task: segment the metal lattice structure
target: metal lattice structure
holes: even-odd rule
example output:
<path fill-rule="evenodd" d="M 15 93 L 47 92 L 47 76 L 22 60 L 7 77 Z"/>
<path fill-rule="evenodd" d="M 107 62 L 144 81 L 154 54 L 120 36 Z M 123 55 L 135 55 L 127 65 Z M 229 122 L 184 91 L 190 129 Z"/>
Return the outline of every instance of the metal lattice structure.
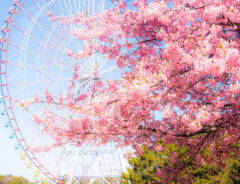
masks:
<path fill-rule="evenodd" d="M 34 166 L 49 182 L 57 183 L 64 179 L 69 183 L 92 183 L 96 182 L 111 183 L 119 183 L 118 178 L 120 174 L 126 167 L 126 162 L 123 157 L 123 151 L 117 148 L 113 143 L 109 143 L 103 146 L 85 145 L 79 147 L 69 144 L 63 146 L 46 152 L 35 153 L 29 149 L 32 145 L 50 143 L 52 139 L 39 133 L 39 127 L 34 124 L 32 120 L 34 113 L 41 117 L 45 107 L 41 104 L 37 104 L 27 111 L 23 111 L 18 102 L 20 100 L 28 100 L 34 98 L 35 93 L 43 94 L 45 89 L 56 95 L 66 91 L 68 84 L 72 77 L 75 59 L 67 57 L 65 51 L 69 48 L 75 51 L 80 50 L 85 43 L 80 41 L 70 34 L 70 30 L 79 25 L 71 24 L 64 25 L 57 21 L 49 21 L 48 12 L 52 12 L 57 16 L 72 16 L 83 11 L 88 11 L 89 15 L 102 11 L 112 6 L 111 1 L 106 0 L 14 0 L 13 7 L 9 9 L 9 15 L 5 20 L 6 26 L 1 28 L 2 36 L 0 37 L 1 87 L 1 92 L 5 108 L 3 109 L 2 114 L 7 116 L 7 122 L 14 132 L 10 137 L 15 137 L 18 143 L 16 147 L 21 147 L 24 151 L 23 157 L 27 157 L 30 161 L 29 168 Z M 100 55 L 93 55 L 90 59 L 78 61 L 81 66 L 81 70 L 79 71 L 80 79 L 75 89 L 78 94 L 86 92 L 94 79 L 93 72 L 97 69 L 102 79 L 115 79 L 121 75 L 121 73 L 114 64 L 109 64 Z M 49 110 L 55 108 L 50 105 Z"/>

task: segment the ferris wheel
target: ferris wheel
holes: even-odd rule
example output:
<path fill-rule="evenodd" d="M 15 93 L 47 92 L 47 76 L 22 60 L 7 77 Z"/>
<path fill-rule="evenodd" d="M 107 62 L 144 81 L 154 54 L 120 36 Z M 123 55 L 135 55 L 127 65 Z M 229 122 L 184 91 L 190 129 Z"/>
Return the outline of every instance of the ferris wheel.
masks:
<path fill-rule="evenodd" d="M 6 126 L 11 126 L 13 132 L 9 137 L 17 139 L 16 149 L 22 148 L 24 152 L 21 156 L 22 159 L 29 158 L 28 168 L 36 167 L 36 171 L 35 176 L 43 175 L 42 184 L 46 181 L 54 183 L 58 183 L 64 180 L 68 183 L 92 183 L 96 182 L 111 183 L 118 183 L 121 172 L 125 170 L 127 163 L 123 156 L 123 150 L 116 147 L 114 143 L 110 142 L 102 146 L 98 146 L 86 144 L 78 147 L 71 143 L 43 152 L 36 152 L 32 151 L 31 147 L 37 145 L 46 145 L 51 143 L 51 138 L 41 132 L 41 128 L 33 122 L 33 115 L 41 116 L 44 111 L 54 111 L 55 106 L 53 105 L 47 107 L 41 103 L 36 104 L 28 110 L 24 110 L 20 101 L 25 101 L 33 99 L 37 93 L 42 96 L 46 89 L 53 94 L 58 95 L 66 92 L 71 81 L 76 63 L 82 66 L 79 72 L 80 79 L 74 89 L 76 94 L 87 93 L 94 80 L 94 72 L 97 68 L 101 80 L 114 80 L 120 77 L 121 73 L 114 63 L 106 62 L 102 56 L 96 54 L 87 59 L 77 60 L 66 55 L 66 50 L 70 48 L 74 51 L 78 52 L 85 43 L 79 40 L 70 33 L 71 29 L 75 28 L 79 25 L 73 24 L 63 24 L 57 21 L 49 21 L 49 11 L 58 17 L 69 16 L 73 16 L 83 11 L 87 11 L 89 15 L 100 12 L 113 6 L 112 2 L 108 0 L 15 0 L 12 8 L 9 9 L 9 16 L 5 18 L 6 26 L 1 28 L 2 35 L 0 38 L 0 67 L 2 100 L 4 104 L 4 108 L 0 114 L 7 116 Z M 69 112 L 63 110 L 60 112 L 69 117 Z"/>

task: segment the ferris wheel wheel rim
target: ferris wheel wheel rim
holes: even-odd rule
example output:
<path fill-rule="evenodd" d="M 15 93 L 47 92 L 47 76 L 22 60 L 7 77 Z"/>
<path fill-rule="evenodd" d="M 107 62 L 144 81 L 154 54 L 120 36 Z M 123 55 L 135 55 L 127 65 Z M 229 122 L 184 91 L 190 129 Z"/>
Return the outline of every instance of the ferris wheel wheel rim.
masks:
<path fill-rule="evenodd" d="M 36 168 L 46 176 L 47 178 L 56 183 L 60 181 L 57 177 L 47 170 L 47 168 L 42 165 L 41 161 L 38 160 L 37 156 L 30 150 L 26 140 L 25 139 L 23 134 L 22 133 L 20 127 L 19 129 L 19 124 L 15 116 L 14 109 L 13 111 L 12 103 L 8 98 L 10 95 L 8 87 L 9 85 L 7 76 L 7 72 L 6 75 L 6 81 L 4 85 L 4 77 L 1 73 L 1 89 L 2 95 L 4 98 L 3 100 L 7 115 L 11 125 L 11 127 L 14 132 L 20 147 L 21 147 L 26 154 L 26 155 Z M 2 71 L 2 66 L 4 66 L 5 68 L 6 73 L 7 71 L 6 66 L 7 67 L 8 62 L 8 48 L 9 42 L 11 38 L 12 28 L 13 30 L 13 24 L 15 23 L 16 19 L 16 18 L 21 7 L 16 6 L 15 8 L 16 12 L 15 14 L 11 14 L 10 17 L 11 18 L 13 17 L 12 21 L 8 23 L 7 22 L 7 27 L 9 27 L 9 32 L 8 30 L 5 34 L 4 32 L 4 38 L 6 42 L 1 43 L 1 55 L 0 54 L 1 67 L 0 71 Z M 2 58 L 4 58 L 3 53 L 5 54 L 6 60 L 5 62 L 2 62 Z M 4 86 L 7 90 L 6 89 L 7 93 L 6 96 L 3 88 Z M 18 0 L 23 4 L 25 0 Z M 4 45 L 6 48 L 5 52 L 2 52 L 4 49 Z M 54 3 L 55 0 L 50 1 Z M 27 52 L 26 50 L 25 53 Z"/>
<path fill-rule="evenodd" d="M 5 108 L 4 109 L 8 118 L 10 126 L 13 131 L 14 136 L 16 139 L 20 147 L 24 152 L 33 165 L 51 181 L 55 183 L 62 181 L 55 177 L 52 173 L 48 171 L 48 169 L 44 167 L 33 152 L 30 150 L 28 145 L 20 129 L 13 110 L 11 101 L 7 98 L 10 96 L 9 93 L 7 75 L 7 71 L 8 53 L 8 48 L 14 22 L 15 22 L 16 18 L 21 7 L 25 0 L 20 0 L 18 1 L 22 4 L 19 6 L 14 6 L 15 13 L 9 13 L 10 15 L 11 22 L 7 22 L 6 25 L 8 31 L 3 33 L 3 42 L 0 43 L 0 63 L 1 61 L 0 68 L 0 85 L 3 103 Z M 5 73 L 2 72 L 3 66 L 5 69 Z M 7 88 L 5 93 L 3 88 Z M 5 83 L 3 75 L 6 75 L 5 78 Z M 2 59 L 4 58 L 3 53 L 5 56 L 5 60 Z"/>

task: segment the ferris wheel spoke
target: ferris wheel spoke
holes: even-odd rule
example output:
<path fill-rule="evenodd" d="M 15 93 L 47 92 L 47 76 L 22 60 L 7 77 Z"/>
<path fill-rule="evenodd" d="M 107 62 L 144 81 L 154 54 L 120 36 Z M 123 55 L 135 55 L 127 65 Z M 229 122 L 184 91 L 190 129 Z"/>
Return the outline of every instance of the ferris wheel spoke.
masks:
<path fill-rule="evenodd" d="M 14 23 L 12 25 L 16 28 L 19 30 L 17 31 L 21 31 L 19 32 L 24 33 L 24 28 L 23 27 L 18 25 Z"/>
<path fill-rule="evenodd" d="M 22 82 L 16 83 L 10 83 L 7 85 L 11 85 L 9 86 L 14 85 L 15 86 L 22 85 L 37 84 L 47 83 L 50 82 L 48 83 L 57 82 L 66 81 L 70 81 L 73 79 L 69 78 L 65 78 L 67 79 L 61 78 L 57 79 L 48 80 L 34 81 L 24 82 L 20 83 Z"/>
<path fill-rule="evenodd" d="M 44 39 L 47 39 L 49 35 L 46 31 L 47 29 L 48 31 L 48 27 L 45 27 L 47 26 L 36 21 L 36 17 L 37 18 L 42 14 L 38 14 L 34 16 L 30 19 L 30 23 L 31 21 L 32 25 L 36 25 L 34 27 L 36 30 L 39 30 L 37 31 L 42 34 L 40 35 L 46 38 Z M 37 36 L 37 34 L 33 33 L 32 32 L 31 29 L 32 31 L 33 27 L 29 27 L 30 28 L 27 28 L 25 33 L 30 33 L 31 31 L 32 34 L 28 35 L 31 36 Z M 45 22 L 49 22 L 50 24 L 50 21 L 49 20 L 45 20 Z M 53 37 L 51 37 L 51 39 L 56 39 Z M 37 40 L 44 40 L 41 38 L 39 39 Z M 54 23 L 55 25 L 58 23 Z"/>
<path fill-rule="evenodd" d="M 46 70 L 47 69 L 43 70 L 38 69 L 40 68 L 35 68 L 36 72 L 37 72 L 43 76 L 43 77 L 49 79 L 47 80 L 52 80 L 51 77 L 53 76 L 49 76 L 49 75 L 53 75 L 52 71 L 51 73 Z M 20 71 L 24 70 L 25 72 L 26 68 L 19 68 L 16 70 Z M 27 82 L 26 78 L 25 81 L 26 82 Z M 48 76 L 47 74 L 48 73 Z"/>
<path fill-rule="evenodd" d="M 32 69 L 32 71 L 35 71 L 40 74 L 44 77 L 48 78 L 53 77 L 61 79 L 62 78 L 61 75 L 63 72 L 63 70 L 59 75 L 58 77 L 55 73 L 54 73 L 48 70 L 47 67 L 53 67 L 56 65 L 51 65 L 40 67 L 39 68 L 35 66 L 30 66 L 22 64 L 14 65 L 16 64 L 8 64 L 15 67 L 16 67 L 16 69 L 13 73 L 14 76 L 11 77 L 15 77 L 20 72 L 24 69 Z M 71 69 L 67 70 L 67 66 L 64 71 L 64 73 L 71 75 L 73 73 L 69 70 Z M 54 81 L 53 79 L 49 81 Z"/>
<path fill-rule="evenodd" d="M 76 5 L 78 4 L 76 2 L 78 1 L 74 1 L 74 5 L 77 9 L 78 11 L 75 13 L 80 13 L 80 7 L 78 5 L 80 4 Z"/>
<path fill-rule="evenodd" d="M 107 61 L 105 58 L 104 62 L 103 60 L 101 64 L 100 62 L 100 65 L 98 69 L 101 70 L 105 65 Z"/>
<path fill-rule="evenodd" d="M 32 1 L 34 5 L 37 10 L 39 9 L 38 4 L 39 3 L 35 1 L 37 0 L 30 0 Z"/>
<path fill-rule="evenodd" d="M 61 12 L 64 12 L 64 8 L 62 7 L 62 3 L 60 2 L 58 1 L 60 0 L 57 0 L 58 3 L 55 4 L 56 11 L 57 9 L 59 14 L 60 15 L 64 14 Z M 59 7 L 59 9 L 57 8 Z M 57 6 L 58 4 L 58 7 Z"/>
<path fill-rule="evenodd" d="M 35 56 L 39 58 L 44 58 L 44 54 L 43 56 L 42 52 L 34 50 L 34 49 L 29 48 L 20 46 L 20 45 L 17 44 L 19 43 L 9 41 L 8 43 L 10 43 L 8 44 L 18 49 L 23 52 L 27 52 L 33 56 Z M 51 59 L 56 59 L 54 58 L 48 58 Z"/>
<path fill-rule="evenodd" d="M 25 10 L 23 6 L 23 4 L 20 8 L 21 11 L 25 17 L 26 18 L 29 20 L 31 20 L 31 18 L 32 14 L 28 15 L 26 11 L 25 13 Z"/>
<path fill-rule="evenodd" d="M 27 52 L 33 56 L 34 56 L 39 59 L 41 60 L 45 60 L 47 56 L 48 61 L 49 60 L 50 60 L 52 65 L 56 65 L 61 64 L 66 65 L 66 63 L 61 62 L 58 58 L 56 54 L 55 53 L 56 57 L 52 57 L 47 54 L 49 53 L 45 53 L 45 57 L 40 51 L 36 51 L 32 49 L 28 48 L 23 48 L 18 45 L 11 42 L 9 42 L 10 45 L 22 51 Z M 64 56 L 65 61 L 66 60 L 68 60 L 70 59 L 65 57 L 67 56 Z M 8 64 L 13 65 L 15 64 L 10 62 L 10 63 Z M 58 62 L 53 62 L 53 61 L 57 61 Z M 68 65 L 70 65 L 69 62 Z M 21 65 L 24 66 L 24 64 Z"/>
<path fill-rule="evenodd" d="M 62 0 L 64 1 L 64 5 L 65 9 L 67 12 L 65 12 L 69 15 L 73 15 L 72 14 L 69 9 L 69 8 L 71 5 L 66 3 L 66 0 Z"/>
<path fill-rule="evenodd" d="M 36 42 L 37 44 L 42 42 L 41 39 L 43 38 L 40 38 L 37 34 L 36 36 L 33 32 L 33 34 L 31 34 L 32 41 Z M 21 27 L 17 24 L 13 24 L 13 26 L 17 28 L 18 30 L 24 34 L 26 33 L 23 31 L 25 29 Z M 15 45 L 14 42 L 11 43 L 14 44 L 15 46 L 16 42 Z M 20 45 L 19 48 L 21 48 Z M 43 36 L 44 38 L 44 35 Z"/>
<path fill-rule="evenodd" d="M 103 71 L 99 72 L 99 74 L 102 74 L 107 73 L 111 71 L 114 71 L 119 68 L 116 66 L 114 67 L 112 67 Z"/>
<path fill-rule="evenodd" d="M 74 11 L 74 8 L 72 2 L 71 4 L 71 0 L 68 0 L 68 3 L 70 6 L 69 5 L 70 13 L 73 15 L 79 12 Z M 76 6 L 75 5 L 75 7 L 76 7 Z"/>
<path fill-rule="evenodd" d="M 21 68 L 26 68 L 38 70 L 36 69 L 43 69 L 43 70 L 48 68 L 51 67 L 55 66 L 59 66 L 60 64 L 62 65 L 65 63 L 57 63 L 55 62 L 47 65 L 41 66 L 37 67 L 39 66 L 34 65 L 30 65 L 14 62 L 12 62 L 8 61 L 8 63 L 9 65 Z M 67 64 L 69 65 L 67 65 L 65 64 L 66 67 L 71 68 L 75 65 Z M 69 73 L 71 73 L 70 71 L 69 69 Z"/>

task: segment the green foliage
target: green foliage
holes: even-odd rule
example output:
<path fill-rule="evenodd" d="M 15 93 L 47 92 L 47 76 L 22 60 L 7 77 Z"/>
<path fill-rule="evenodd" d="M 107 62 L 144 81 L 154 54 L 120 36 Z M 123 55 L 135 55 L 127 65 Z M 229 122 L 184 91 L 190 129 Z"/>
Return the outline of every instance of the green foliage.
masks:
<path fill-rule="evenodd" d="M 228 158 L 224 161 L 225 165 L 226 166 L 221 169 L 216 165 L 214 164 L 207 165 L 195 170 L 194 173 L 195 176 L 193 184 L 239 184 L 240 182 L 240 159 L 235 157 L 235 158 L 229 157 L 231 158 Z"/>
<path fill-rule="evenodd" d="M 179 148 L 176 144 L 171 144 L 165 145 L 161 142 L 158 144 L 163 146 L 164 150 L 160 152 L 152 151 L 148 150 L 146 146 L 144 148 L 144 152 L 141 156 L 137 156 L 129 159 L 129 163 L 131 167 L 127 169 L 127 173 L 122 173 L 122 177 L 123 181 L 122 183 L 127 184 L 131 181 L 131 184 L 147 184 L 156 183 L 163 184 L 168 183 L 175 184 L 179 183 L 208 184 L 240 184 L 240 159 L 239 154 L 240 144 L 235 144 L 235 152 L 232 152 L 229 157 L 225 159 L 221 158 L 221 167 L 214 161 L 206 163 L 204 161 L 201 166 L 197 166 L 196 161 L 196 156 L 190 157 L 188 154 L 188 150 L 184 147 Z M 202 158 L 206 158 L 206 160 L 211 153 L 208 148 L 202 147 L 198 153 L 201 154 Z M 167 182 L 163 180 L 159 174 L 158 175 L 159 170 L 163 171 L 165 175 L 169 175 L 169 179 Z M 170 177 L 171 171 L 177 169 L 180 171 L 175 177 Z M 189 176 L 193 176 L 193 180 L 188 180 Z M 179 162 L 174 162 L 175 159 Z M 168 168 L 169 172 L 165 170 Z"/>
<path fill-rule="evenodd" d="M 168 160 L 160 157 L 163 155 L 161 152 L 149 151 L 145 146 L 143 155 L 135 158 L 131 158 L 129 161 L 129 162 L 132 167 L 132 169 L 127 168 L 128 173 L 123 173 L 122 176 L 123 181 L 121 182 L 124 184 L 128 184 L 128 181 L 131 181 L 131 183 L 135 183 L 150 184 L 154 181 L 160 181 L 160 178 L 156 177 L 155 174 L 160 166 L 166 164 L 164 163 L 169 161 Z"/>
<path fill-rule="evenodd" d="M 222 164 L 223 166 L 221 168 L 214 163 L 207 164 L 195 170 L 194 171 L 193 173 L 195 177 L 194 179 L 194 183 L 192 184 L 240 184 L 240 159 L 239 155 L 240 151 L 240 139 L 237 143 L 233 144 L 232 143 L 233 150 L 230 154 L 228 158 L 222 160 Z M 220 159 L 222 158 L 217 158 Z"/>
<path fill-rule="evenodd" d="M 133 184 L 137 183 L 146 184 L 157 183 L 161 183 L 162 181 L 161 177 L 157 176 L 156 174 L 159 170 L 160 169 L 166 166 L 169 166 L 173 168 L 177 167 L 178 166 L 171 162 L 169 158 L 173 155 L 177 156 L 177 159 L 181 161 L 182 164 L 188 166 L 191 161 L 190 157 L 186 154 L 187 150 L 186 148 L 180 148 L 175 145 L 177 144 L 172 144 L 164 145 L 164 143 L 163 142 L 159 142 L 159 146 L 164 146 L 164 151 L 162 152 L 152 151 L 148 150 L 146 146 L 144 146 L 144 153 L 140 156 L 139 156 L 129 159 L 129 163 L 132 167 L 127 169 L 127 173 L 122 173 L 123 184 L 127 184 L 129 180 Z M 187 177 L 186 173 L 181 173 L 182 178 L 183 177 Z"/>

